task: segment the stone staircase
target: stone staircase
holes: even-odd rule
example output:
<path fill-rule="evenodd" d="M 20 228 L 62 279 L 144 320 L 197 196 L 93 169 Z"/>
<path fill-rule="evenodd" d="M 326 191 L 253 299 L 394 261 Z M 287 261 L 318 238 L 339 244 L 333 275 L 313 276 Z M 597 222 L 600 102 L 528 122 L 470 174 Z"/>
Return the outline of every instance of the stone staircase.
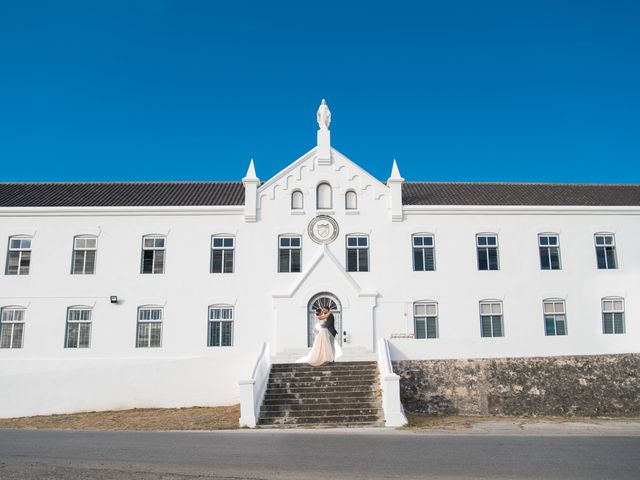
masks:
<path fill-rule="evenodd" d="M 272 365 L 269 379 L 259 418 L 258 425 L 262 427 L 335 427 L 384 426 L 384 418 L 382 409 L 377 362 L 338 362 L 319 367 L 313 367 L 306 364 L 289 363 Z"/>

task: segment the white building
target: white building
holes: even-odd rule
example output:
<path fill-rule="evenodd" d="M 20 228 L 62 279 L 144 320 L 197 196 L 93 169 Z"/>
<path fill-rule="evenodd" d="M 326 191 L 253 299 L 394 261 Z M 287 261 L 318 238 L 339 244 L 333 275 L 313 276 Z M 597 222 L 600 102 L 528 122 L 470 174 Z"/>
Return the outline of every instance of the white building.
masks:
<path fill-rule="evenodd" d="M 151 406 L 223 405 L 239 402 L 238 382 L 248 377 L 265 342 L 274 361 L 293 358 L 308 346 L 310 310 L 318 299 L 334 306 L 347 359 L 377 358 L 380 339 L 388 339 L 392 359 L 435 359 L 610 354 L 640 351 L 640 186 L 479 183 L 440 183 L 404 182 L 394 161 L 390 179 L 382 183 L 330 145 L 329 112 L 321 105 L 317 145 L 267 181 L 257 179 L 252 161 L 242 182 L 56 183 L 0 183 L 0 237 L 7 266 L 0 278 L 1 335 L 0 362 L 0 417 Z"/>

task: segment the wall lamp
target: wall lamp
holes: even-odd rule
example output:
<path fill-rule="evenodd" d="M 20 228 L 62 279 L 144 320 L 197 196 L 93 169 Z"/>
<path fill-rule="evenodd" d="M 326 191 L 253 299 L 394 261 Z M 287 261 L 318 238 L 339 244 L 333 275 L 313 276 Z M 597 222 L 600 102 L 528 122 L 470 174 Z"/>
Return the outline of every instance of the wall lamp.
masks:
<path fill-rule="evenodd" d="M 114 295 L 110 296 L 110 302 L 113 304 L 117 304 L 118 302 L 118 297 Z"/>

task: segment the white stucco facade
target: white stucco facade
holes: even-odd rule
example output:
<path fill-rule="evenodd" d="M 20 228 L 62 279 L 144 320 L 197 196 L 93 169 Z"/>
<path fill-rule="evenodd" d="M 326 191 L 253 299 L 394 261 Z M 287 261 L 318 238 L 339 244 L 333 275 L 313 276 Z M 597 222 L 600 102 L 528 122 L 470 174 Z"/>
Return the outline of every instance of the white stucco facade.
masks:
<path fill-rule="evenodd" d="M 23 348 L 0 348 L 0 417 L 122 408 L 233 404 L 239 402 L 238 381 L 247 376 L 264 341 L 273 355 L 306 348 L 309 299 L 324 291 L 340 300 L 344 350 L 376 353 L 379 338 L 390 339 L 391 359 L 432 359 L 625 353 L 640 351 L 640 248 L 640 208 L 636 206 L 536 206 L 402 205 L 402 179 L 396 166 L 389 181 L 383 184 L 331 146 L 328 128 L 318 131 L 318 145 L 263 184 L 256 177 L 252 164 L 244 180 L 245 205 L 161 207 L 0 207 L 0 255 L 8 256 L 9 237 L 31 237 L 31 255 L 28 275 L 0 275 L 0 308 L 24 308 Z M 138 307 L 151 305 L 162 308 L 161 347 L 136 348 Z M 232 346 L 207 346 L 208 310 L 213 304 L 233 307 Z M 89 348 L 65 348 L 67 309 L 78 305 L 92 310 Z M 70 274 L 74 236 L 91 235 L 98 238 L 95 272 L 89 275 Z M 437 303 L 437 339 L 392 338 L 415 333 L 413 304 L 420 301 Z M 164 273 L 141 274 L 142 237 L 151 233 L 165 237 Z M 233 273 L 211 273 L 211 236 L 224 234 L 235 239 Z M 301 236 L 301 272 L 278 272 L 278 237 L 289 234 Z M 413 271 L 412 236 L 419 233 L 431 234 L 435 241 L 435 271 Z M 346 271 L 346 235 L 368 236 L 369 272 Z M 502 302 L 503 337 L 482 337 L 479 305 L 484 299 Z M 499 270 L 479 271 L 475 235 L 493 232 L 498 238 Z M 537 235 L 547 232 L 559 235 L 562 269 L 541 271 Z M 565 300 L 567 335 L 545 335 L 543 299 Z M 603 333 L 602 298 L 618 297 L 624 300 L 624 333 Z M 615 234 L 617 269 L 597 269 L 594 236 L 599 231 Z M 336 240 L 321 245 L 310 238 L 307 226 L 318 215 L 330 216 L 340 228 Z M 332 207 L 318 210 L 315 189 L 324 181 L 331 186 Z M 291 197 L 293 191 L 303 192 L 303 208 L 292 210 Z M 358 208 L 345 209 L 345 193 L 355 191 Z"/>

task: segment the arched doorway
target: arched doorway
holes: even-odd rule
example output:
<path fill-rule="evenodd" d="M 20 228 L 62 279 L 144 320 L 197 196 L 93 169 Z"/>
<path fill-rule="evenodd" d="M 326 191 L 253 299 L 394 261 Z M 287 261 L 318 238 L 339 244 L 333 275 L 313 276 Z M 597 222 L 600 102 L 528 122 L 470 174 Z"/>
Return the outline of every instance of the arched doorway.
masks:
<path fill-rule="evenodd" d="M 312 347 L 314 339 L 313 328 L 315 321 L 315 312 L 317 308 L 329 307 L 334 316 L 334 327 L 338 333 L 335 338 L 341 346 L 342 344 L 342 324 L 341 311 L 342 311 L 340 302 L 336 296 L 327 292 L 322 292 L 312 297 L 308 304 L 308 347 Z"/>

